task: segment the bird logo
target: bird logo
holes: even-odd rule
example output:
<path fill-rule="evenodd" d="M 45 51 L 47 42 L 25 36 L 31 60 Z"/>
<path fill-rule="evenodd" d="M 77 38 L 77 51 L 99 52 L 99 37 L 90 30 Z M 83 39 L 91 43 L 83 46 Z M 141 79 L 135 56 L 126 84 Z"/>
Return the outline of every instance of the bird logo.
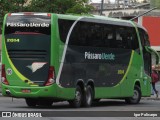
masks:
<path fill-rule="evenodd" d="M 36 72 L 37 70 L 41 68 L 46 64 L 48 63 L 46 62 L 33 62 L 32 65 L 25 66 L 28 67 L 30 70 L 31 68 L 32 73 Z"/>

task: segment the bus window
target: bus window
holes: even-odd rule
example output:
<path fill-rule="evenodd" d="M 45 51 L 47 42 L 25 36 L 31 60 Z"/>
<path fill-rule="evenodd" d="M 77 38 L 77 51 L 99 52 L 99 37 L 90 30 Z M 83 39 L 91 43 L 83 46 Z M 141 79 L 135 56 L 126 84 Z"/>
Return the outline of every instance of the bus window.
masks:
<path fill-rule="evenodd" d="M 141 41 L 142 47 L 145 46 L 150 46 L 149 38 L 148 34 L 144 31 L 145 30 L 139 29 L 139 32 Z"/>
<path fill-rule="evenodd" d="M 77 23 L 71 34 L 69 43 L 70 45 L 83 46 L 101 47 L 114 48 L 132 49 L 135 50 L 139 48 L 138 40 L 136 34 L 135 29 L 130 27 L 124 27 L 113 25 L 99 23 L 95 23 L 83 21 L 81 21 Z M 67 32 L 62 33 L 61 29 L 60 27 L 60 33 L 62 34 L 66 34 L 67 36 Z M 68 29 L 66 26 L 63 30 Z"/>
<path fill-rule="evenodd" d="M 103 33 L 102 29 L 103 29 L 101 24 L 92 24 L 92 26 L 90 28 L 92 32 L 90 32 L 91 39 L 90 37 L 89 42 L 89 46 L 98 47 L 103 47 L 104 45 L 102 38 L 102 33 Z"/>
<path fill-rule="evenodd" d="M 63 43 L 65 43 L 65 42 L 67 38 L 68 33 L 74 21 L 72 20 L 70 20 L 58 19 L 59 31 L 60 38 Z"/>
<path fill-rule="evenodd" d="M 139 28 L 140 37 L 143 50 L 143 54 L 144 64 L 144 69 L 146 74 L 151 75 L 151 54 L 149 52 L 148 53 L 144 47 L 145 46 L 150 46 L 148 35 L 144 30 L 140 29 Z"/>
<path fill-rule="evenodd" d="M 69 45 L 82 46 L 87 46 L 87 42 L 86 44 L 88 37 L 87 38 L 88 35 L 88 31 L 87 33 L 89 25 L 87 23 L 83 22 L 82 23 L 81 21 L 77 23 L 72 32 L 70 37 L 69 44 Z"/>
<path fill-rule="evenodd" d="M 107 26 L 106 24 L 103 30 L 104 31 L 103 34 L 104 47 L 105 47 L 109 48 L 111 45 L 111 41 L 113 41 L 114 35 L 113 30 L 114 29 L 109 26 L 110 25 Z"/>
<path fill-rule="evenodd" d="M 7 20 L 7 22 L 5 26 L 5 34 L 20 34 L 29 32 L 30 33 L 35 33 L 50 35 L 51 31 L 50 21 L 50 17 L 46 16 L 39 16 L 29 15 L 27 16 L 8 16 L 6 20 Z M 43 21 L 44 19 L 45 21 L 45 22 Z"/>
<path fill-rule="evenodd" d="M 135 32 L 134 28 L 126 27 L 117 26 L 115 27 L 116 29 L 116 44 L 115 46 L 119 48 L 130 49 L 131 49 L 135 50 L 139 48 L 138 40 Z"/>
<path fill-rule="evenodd" d="M 124 29 L 122 28 L 117 28 L 116 31 L 116 40 L 115 44 L 116 42 L 115 47 L 118 48 L 123 48 L 122 41 L 122 34 L 124 31 Z"/>

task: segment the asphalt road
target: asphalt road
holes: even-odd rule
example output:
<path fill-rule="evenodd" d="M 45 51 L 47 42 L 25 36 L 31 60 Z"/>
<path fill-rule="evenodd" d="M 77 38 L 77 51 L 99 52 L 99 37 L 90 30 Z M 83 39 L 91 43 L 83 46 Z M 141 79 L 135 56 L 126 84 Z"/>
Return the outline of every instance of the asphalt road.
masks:
<path fill-rule="evenodd" d="M 24 99 L 20 99 L 14 98 L 13 99 L 9 97 L 2 97 L 1 95 L 0 100 L 0 111 L 160 111 L 160 100 L 141 100 L 139 104 L 134 105 L 130 105 L 125 103 L 124 100 L 116 100 L 112 99 L 102 100 L 98 103 L 94 104 L 92 107 L 86 108 L 77 108 L 79 109 L 71 108 L 68 103 L 69 102 L 64 102 L 52 103 L 54 104 L 50 107 L 46 107 L 38 106 L 34 108 L 31 108 L 27 106 Z"/>
<path fill-rule="evenodd" d="M 134 117 L 134 113 L 135 111 L 139 113 L 145 113 L 145 111 L 152 111 L 154 113 L 158 111 L 158 114 L 160 114 L 160 99 L 159 100 L 155 100 L 153 99 L 154 96 L 151 97 L 151 99 L 150 98 L 148 99 L 145 98 L 145 99 L 141 100 L 140 104 L 137 104 L 137 105 L 129 105 L 124 102 L 123 100 L 103 100 L 89 108 L 78 108 L 78 109 L 70 108 L 68 102 L 55 103 L 51 107 L 40 107 L 39 105 L 38 107 L 35 108 L 29 108 L 26 104 L 24 99 L 17 99 L 15 98 L 12 100 L 12 98 L 3 97 L 0 95 L 0 116 L 1 116 L 1 112 L 3 112 L 3 111 L 13 111 L 21 112 L 22 110 L 24 112 L 41 112 L 44 113 L 43 117 L 42 118 L 23 118 L 23 120 L 160 120 L 160 117 L 152 118 L 152 117 L 140 117 L 136 118 Z M 22 118 L 2 118 L 2 117 L 0 117 L 0 120 L 22 120 Z M 156 84 L 156 87 L 158 90 L 160 95 L 160 82 Z M 96 117 L 91 117 L 98 114 L 99 116 Z M 109 117 L 102 117 L 109 114 Z M 58 117 L 49 117 L 49 116 L 58 116 Z M 121 117 L 121 112 L 123 115 L 122 116 L 125 116 L 125 117 Z M 58 113 L 55 113 L 55 111 L 60 111 Z M 0 89 L 0 94 L 1 94 L 1 89 Z M 103 115 L 101 115 L 101 112 L 103 113 Z M 126 117 L 126 116 L 131 116 L 131 117 Z M 48 116 L 48 117 L 45 117 L 45 115 Z M 67 115 L 71 117 L 67 117 Z M 126 116 L 124 115 L 125 112 Z M 95 112 L 95 111 L 98 111 L 98 112 Z M 113 111 L 110 113 L 110 111 Z M 71 116 L 73 115 L 74 117 Z M 76 112 L 74 112 L 75 110 Z M 82 111 L 82 113 L 80 111 Z M 108 111 L 109 113 L 107 113 Z M 87 116 L 86 118 L 85 116 Z"/>
<path fill-rule="evenodd" d="M 134 105 L 130 105 L 125 103 L 124 100 L 103 100 L 96 104 L 91 107 L 87 108 L 80 108 L 76 109 L 74 108 L 70 108 L 68 102 L 63 102 L 55 103 L 50 107 L 43 107 L 38 106 L 34 108 L 27 107 L 27 106 L 24 99 L 18 99 L 14 98 L 12 102 L 12 100 L 11 98 L 5 97 L 0 97 L 0 112 L 9 111 L 20 113 L 30 112 L 32 113 L 37 112 L 42 114 L 42 117 L 58 117 L 57 119 L 59 120 L 60 119 L 59 116 L 63 120 L 63 119 L 67 120 L 71 117 L 81 117 L 77 119 L 83 120 L 86 117 L 99 117 L 103 120 L 103 116 L 108 118 L 109 117 L 116 117 L 113 119 L 113 118 L 110 120 L 120 120 L 122 119 L 120 117 L 130 117 L 130 116 L 134 118 L 134 113 L 138 114 L 151 112 L 153 114 L 159 113 L 157 114 L 160 115 L 160 100 L 141 100 L 140 104 Z M 45 118 L 41 120 L 44 120 L 48 118 Z M 0 118 L 0 120 L 2 119 L 4 118 Z M 122 120 L 126 120 L 124 118 Z M 157 119 L 157 120 L 159 119 L 155 118 L 153 119 Z M 49 119 L 52 120 L 51 118 Z"/>
<path fill-rule="evenodd" d="M 0 120 L 26 120 L 30 119 L 37 120 L 98 120 L 147 120 L 160 120 L 160 117 L 154 117 L 156 118 L 150 117 L 134 117 L 134 113 L 145 113 L 149 111 L 153 113 L 157 113 L 157 111 L 159 116 L 160 112 L 160 99 L 158 100 L 150 99 L 146 99 L 146 98 L 141 100 L 140 104 L 134 105 L 129 105 L 124 102 L 124 100 L 103 100 L 89 108 L 80 108 L 76 109 L 74 108 L 70 108 L 68 102 L 63 102 L 55 103 L 50 107 L 42 107 L 38 106 L 35 108 L 31 108 L 27 107 L 27 106 L 24 99 L 18 99 L 14 98 L 12 102 L 12 98 L 0 96 L 0 115 L 1 117 L 1 112 L 5 111 L 9 111 L 16 112 L 14 111 L 21 112 L 39 112 L 43 114 L 44 112 L 44 115 L 42 115 L 42 118 L 12 118 L 4 118 L 0 117 Z M 160 81 L 157 85 L 160 94 Z M 104 113 L 110 116 L 105 117 Z M 121 115 L 125 117 L 120 117 L 122 116 L 119 114 L 123 114 Z M 127 115 L 125 116 L 124 113 L 125 113 Z M 53 117 L 53 116 L 57 116 L 58 117 Z M 131 116 L 132 117 L 127 117 L 127 116 Z M 101 113 L 103 113 L 102 115 L 101 117 Z M 95 116 L 98 114 L 96 118 Z M 45 117 L 45 115 L 47 116 L 49 117 Z"/>

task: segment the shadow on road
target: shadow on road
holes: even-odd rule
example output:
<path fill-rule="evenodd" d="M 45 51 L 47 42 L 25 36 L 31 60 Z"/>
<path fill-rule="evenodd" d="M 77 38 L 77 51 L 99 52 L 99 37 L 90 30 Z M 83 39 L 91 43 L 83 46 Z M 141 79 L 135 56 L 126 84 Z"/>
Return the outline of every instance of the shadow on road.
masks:
<path fill-rule="evenodd" d="M 23 104 L 27 106 L 15 106 L 16 110 L 18 108 L 23 108 L 27 110 L 28 108 L 34 110 L 34 109 L 38 110 L 36 109 L 42 110 L 46 109 L 59 110 L 63 110 L 61 109 L 65 110 L 65 109 L 69 110 L 73 109 L 71 110 L 75 110 L 75 107 L 74 109 L 70 107 L 69 103 L 67 102 L 61 102 L 57 103 L 53 103 L 53 105 L 51 106 L 44 106 L 28 107 L 25 103 Z M 104 101 L 104 100 L 96 103 L 93 103 L 93 104 L 89 109 L 91 108 L 93 111 L 94 106 L 96 108 L 100 108 L 105 107 L 103 108 L 107 107 L 111 107 L 124 106 L 122 107 L 127 106 L 131 106 L 131 104 L 126 104 L 124 100 L 122 101 L 115 100 L 117 101 L 112 100 L 108 100 Z M 84 107 L 80 108 L 78 108 L 79 110 L 84 109 Z M 140 104 L 136 104 L 138 105 L 145 104 L 143 103 L 138 103 Z M 14 108 L 13 105 L 12 108 Z M 134 106 L 136 106 L 135 104 Z"/>

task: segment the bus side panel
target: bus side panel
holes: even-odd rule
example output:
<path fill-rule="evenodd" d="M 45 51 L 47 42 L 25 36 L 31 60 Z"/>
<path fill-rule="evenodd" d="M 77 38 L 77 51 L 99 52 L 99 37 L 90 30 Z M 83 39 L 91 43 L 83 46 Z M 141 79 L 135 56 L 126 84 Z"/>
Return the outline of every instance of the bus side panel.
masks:
<path fill-rule="evenodd" d="M 52 38 L 51 43 L 51 65 L 54 66 L 55 72 L 56 77 L 57 77 L 59 68 L 60 66 L 59 60 L 59 56 L 61 56 L 61 51 L 59 51 L 59 47 L 60 41 L 58 28 L 57 21 L 57 15 L 52 15 L 52 25 L 53 23 L 51 33 L 52 37 L 50 38 Z"/>
<path fill-rule="evenodd" d="M 135 81 L 140 81 L 142 72 L 141 70 L 142 64 L 142 57 L 135 51 L 133 56 L 131 66 L 129 70 L 128 75 L 127 74 L 126 79 L 127 85 L 123 86 L 122 84 L 122 88 L 125 88 L 123 89 L 122 90 L 122 96 L 132 96 L 133 94 L 134 87 L 135 85 Z"/>
<path fill-rule="evenodd" d="M 125 97 L 129 97 L 133 95 L 134 85 L 136 79 L 139 78 L 140 78 L 140 72 L 139 65 L 137 65 L 137 59 L 138 61 L 141 57 L 136 53 L 132 51 L 131 57 L 130 58 L 130 62 L 129 62 L 127 70 L 126 70 L 124 75 L 123 73 L 123 77 L 120 82 L 116 86 L 104 88 L 96 88 L 95 91 L 95 97 L 98 98 L 113 98 L 118 97 L 116 98 L 120 97 L 122 98 Z M 101 92 L 102 90 L 106 92 L 105 93 L 103 92 L 104 93 Z"/>
<path fill-rule="evenodd" d="M 56 97 L 61 99 L 65 99 L 69 100 L 70 99 L 74 99 L 75 93 L 75 88 L 64 88 L 57 82 L 57 78 L 60 71 L 59 71 L 63 54 L 65 45 L 60 39 L 60 36 L 58 24 L 58 19 L 57 15 L 53 15 L 52 18 L 53 16 L 53 25 L 51 25 L 55 27 L 52 27 L 52 41 L 51 52 L 52 50 L 51 55 L 51 65 L 54 66 L 55 70 L 56 80 L 57 87 L 56 88 Z"/>
<path fill-rule="evenodd" d="M 75 98 L 75 88 L 65 88 L 57 87 L 57 98 L 63 99 L 66 100 L 71 100 Z"/>
<path fill-rule="evenodd" d="M 141 89 L 142 95 L 143 97 L 147 97 L 151 95 L 151 77 L 147 75 L 144 73 L 144 76 L 142 76 L 148 78 L 146 79 L 143 78 L 141 81 Z"/>
<path fill-rule="evenodd" d="M 120 92 L 119 94 L 120 90 L 120 86 L 115 86 L 117 87 L 112 88 L 114 87 L 96 87 L 95 90 L 95 99 L 102 98 L 116 98 L 121 97 Z"/>

